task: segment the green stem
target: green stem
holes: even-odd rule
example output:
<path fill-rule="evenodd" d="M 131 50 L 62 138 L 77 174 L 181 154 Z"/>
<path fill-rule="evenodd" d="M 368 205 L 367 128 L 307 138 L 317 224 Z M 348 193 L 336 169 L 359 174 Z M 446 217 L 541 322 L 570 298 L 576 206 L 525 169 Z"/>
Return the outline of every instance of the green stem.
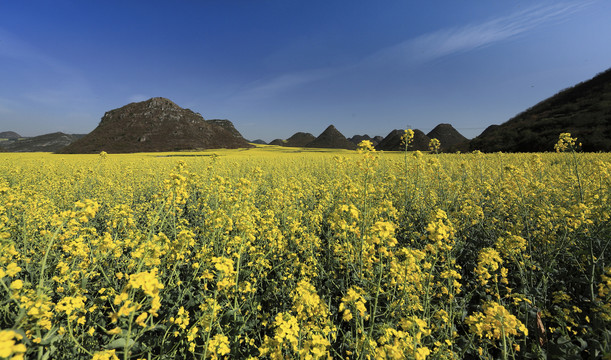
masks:
<path fill-rule="evenodd" d="M 42 262 L 41 267 L 39 281 L 37 288 L 37 295 L 39 296 L 43 293 L 44 277 L 48 256 L 55 241 L 60 231 L 66 223 L 68 221 L 64 220 L 61 225 L 57 227 L 51 238 L 48 242 Z M 38 348 L 38 359 L 41 359 L 43 355 L 43 348 L 42 346 Z M 42 336 L 40 328 L 37 328 L 36 331 L 37 336 L 39 339 L 43 337 Z"/>
<path fill-rule="evenodd" d="M 240 271 L 242 254 L 242 250 L 245 238 L 242 235 L 242 241 L 240 245 L 239 255 L 237 259 L 236 273 L 235 280 L 235 288 L 234 307 L 234 315 L 233 313 L 234 323 L 237 319 L 237 313 L 235 310 L 238 309 L 238 303 L 239 291 L 238 287 L 239 281 L 239 275 Z"/>
<path fill-rule="evenodd" d="M 574 171 L 577 179 L 578 185 L 579 195 L 579 199 L 580 203 L 583 203 L 583 190 L 581 182 L 580 174 L 578 170 L 578 164 L 576 154 L 574 150 L 572 150 L 572 155 Z"/>
<path fill-rule="evenodd" d="M 93 356 L 93 353 L 92 353 L 83 347 L 76 339 L 73 334 L 72 325 L 71 327 L 71 322 L 68 318 L 68 327 L 70 339 L 77 345 L 77 347 L 86 353 L 90 356 Z M 42 350 L 42 347 L 39 349 Z"/>
<path fill-rule="evenodd" d="M 60 231 L 66 223 L 65 219 L 60 226 L 56 229 L 48 243 L 45 252 L 44 256 L 42 261 L 40 274 L 38 287 L 37 290 L 37 294 L 41 293 L 44 282 L 44 275 L 49 254 L 56 238 Z"/>
<path fill-rule="evenodd" d="M 215 290 L 214 297 L 214 301 L 212 305 L 211 314 L 212 314 L 210 322 L 209 329 L 206 335 L 206 339 L 204 345 L 204 347 L 201 359 L 203 360 L 206 359 L 210 337 L 211 331 L 212 333 L 212 328 L 213 324 L 215 321 L 214 310 L 215 312 L 214 306 L 215 308 L 217 298 L 218 290 Z"/>
<path fill-rule="evenodd" d="M 365 174 L 364 187 L 363 210 L 363 218 L 361 222 L 361 230 L 359 247 L 359 280 L 362 281 L 363 271 L 363 245 L 365 233 L 365 228 L 366 224 L 365 223 L 367 219 L 367 196 L 368 176 L 369 175 Z"/>
<path fill-rule="evenodd" d="M 376 293 L 373 310 L 371 316 L 371 322 L 369 330 L 368 338 L 371 338 L 373 334 L 373 331 L 375 323 L 375 319 L 377 312 L 378 303 L 381 285 L 382 275 L 383 274 L 382 267 L 382 261 L 380 258 L 379 267 L 378 265 L 379 273 L 378 280 L 376 289 Z"/>
<path fill-rule="evenodd" d="M 426 283 L 425 301 L 426 301 L 424 308 L 424 317 L 430 321 L 429 313 L 429 309 L 430 303 L 429 294 L 431 283 L 432 274 L 434 267 L 435 267 L 438 260 L 438 256 L 436 256 L 434 261 L 431 265 L 427 278 Z"/>
<path fill-rule="evenodd" d="M 503 341 L 502 346 L 503 344 L 502 352 L 502 356 L 503 360 L 507 360 L 507 345 L 506 340 L 505 331 L 503 326 L 501 326 L 502 338 Z"/>
<path fill-rule="evenodd" d="M 596 259 L 594 255 L 593 242 L 593 240 L 591 236 L 590 239 L 590 250 L 591 272 L 589 281 L 590 291 L 591 301 L 594 305 L 596 298 L 595 293 L 595 289 L 594 285 L 595 279 Z"/>
<path fill-rule="evenodd" d="M 124 360 L 128 360 L 129 358 L 130 349 L 131 347 L 129 343 L 130 341 L 132 329 L 133 322 L 133 318 L 136 310 L 135 310 L 131 312 L 128 324 L 128 329 L 127 334 L 125 338 L 124 351 Z"/>

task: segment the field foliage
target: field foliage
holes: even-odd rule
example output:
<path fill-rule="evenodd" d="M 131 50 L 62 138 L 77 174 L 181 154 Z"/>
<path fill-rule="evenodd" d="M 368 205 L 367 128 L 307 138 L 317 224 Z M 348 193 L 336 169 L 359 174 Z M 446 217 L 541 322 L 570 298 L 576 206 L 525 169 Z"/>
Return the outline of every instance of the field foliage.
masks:
<path fill-rule="evenodd" d="M 611 249 L 611 155 L 567 152 L 538 154 L 439 154 L 309 150 L 264 146 L 257 149 L 153 154 L 107 155 L 1 154 L 0 159 L 0 332 L 0 358 L 55 359 L 245 359 L 250 358 L 351 359 L 564 358 L 600 357 L 611 352 Z"/>

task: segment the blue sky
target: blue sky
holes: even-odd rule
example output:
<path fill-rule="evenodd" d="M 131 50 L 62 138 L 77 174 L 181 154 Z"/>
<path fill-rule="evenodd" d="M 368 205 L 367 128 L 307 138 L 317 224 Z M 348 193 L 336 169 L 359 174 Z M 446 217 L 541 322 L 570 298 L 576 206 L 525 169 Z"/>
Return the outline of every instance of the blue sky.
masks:
<path fill-rule="evenodd" d="M 519 1 L 392 0 L 374 1 L 344 0 L 270 0 L 98 1 L 36 0 L 0 2 L 0 131 L 15 131 L 26 137 L 52 132 L 87 133 L 96 127 L 105 111 L 161 95 L 208 118 L 229 118 L 247 139 L 287 138 L 299 130 L 317 135 L 332 123 L 347 137 L 356 134 L 383 135 L 396 128 L 417 128 L 427 132 L 440 123 L 450 123 L 467 137 L 474 137 L 491 124 L 499 124 L 562 89 L 588 79 L 611 67 L 611 1 Z"/>

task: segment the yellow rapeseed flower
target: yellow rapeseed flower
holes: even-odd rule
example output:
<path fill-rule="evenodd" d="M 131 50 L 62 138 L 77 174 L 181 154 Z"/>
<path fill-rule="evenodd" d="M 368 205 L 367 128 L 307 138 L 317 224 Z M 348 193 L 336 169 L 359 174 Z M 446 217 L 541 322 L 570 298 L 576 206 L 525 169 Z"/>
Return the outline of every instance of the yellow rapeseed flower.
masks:
<path fill-rule="evenodd" d="M 12 282 L 10 286 L 10 289 L 15 290 L 19 290 L 23 288 L 23 281 L 19 279 L 17 279 Z"/>
<path fill-rule="evenodd" d="M 114 349 L 110 350 L 106 350 L 95 352 L 91 360 L 119 360 L 119 359 L 116 355 L 116 351 L 117 350 Z"/>
<path fill-rule="evenodd" d="M 22 270 L 16 263 L 12 262 L 7 266 L 6 270 L 6 274 L 10 277 L 13 277 Z"/>
<path fill-rule="evenodd" d="M 9 358 L 16 360 L 23 360 L 27 349 L 25 345 L 17 343 L 18 341 L 22 340 L 23 336 L 12 330 L 0 330 L 0 358 Z"/>
<path fill-rule="evenodd" d="M 226 355 L 230 353 L 229 341 L 228 337 L 222 334 L 217 334 L 208 342 L 208 350 L 210 355 L 212 359 L 217 359 Z"/>

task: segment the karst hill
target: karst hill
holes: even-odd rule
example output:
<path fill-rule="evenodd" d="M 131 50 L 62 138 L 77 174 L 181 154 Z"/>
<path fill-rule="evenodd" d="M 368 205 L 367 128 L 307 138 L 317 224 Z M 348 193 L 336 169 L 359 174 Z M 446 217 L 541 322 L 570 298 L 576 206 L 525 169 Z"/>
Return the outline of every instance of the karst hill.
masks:
<path fill-rule="evenodd" d="M 388 134 L 376 147 L 376 150 L 389 151 L 401 151 L 405 150 L 405 146 L 402 138 L 404 134 L 404 130 L 395 129 Z M 430 138 L 420 130 L 414 128 L 414 136 L 410 144 L 407 149 L 409 151 L 417 150 L 420 151 L 427 151 L 429 147 Z"/>
<path fill-rule="evenodd" d="M 356 145 L 351 142 L 340 132 L 332 125 L 330 125 L 315 139 L 306 145 L 306 147 L 313 148 L 326 148 L 345 149 L 356 150 Z"/>
<path fill-rule="evenodd" d="M 373 146 L 375 146 L 380 143 L 383 139 L 383 137 L 381 136 L 374 136 L 373 138 L 366 134 L 364 135 L 355 135 L 352 137 L 347 139 L 351 142 L 358 146 L 361 142 L 366 140 L 371 142 Z"/>
<path fill-rule="evenodd" d="M 426 135 L 428 138 L 432 139 L 434 138 L 440 141 L 442 151 L 448 151 L 455 148 L 463 146 L 467 149 L 469 140 L 464 136 L 457 131 L 451 124 L 442 123 L 438 125 Z"/>
<path fill-rule="evenodd" d="M 166 98 L 156 97 L 142 102 L 131 103 L 120 108 L 106 112 L 97 127 L 89 134 L 58 151 L 60 153 L 95 153 L 103 151 L 110 153 L 154 152 L 219 148 L 246 148 L 254 146 L 247 142 L 229 120 L 216 120 L 206 121 L 201 115 L 190 110 L 182 108 Z"/>
<path fill-rule="evenodd" d="M 280 139 L 275 139 L 268 144 L 273 145 L 288 147 L 324 148 L 335 149 L 347 149 L 352 150 L 356 149 L 356 145 L 350 141 L 340 132 L 336 129 L 334 125 L 329 125 L 318 137 L 314 137 L 312 134 L 305 132 L 297 132 L 286 140 Z"/>
<path fill-rule="evenodd" d="M 297 132 L 287 139 L 286 140 L 280 139 L 275 139 L 269 143 L 270 145 L 274 145 L 288 147 L 304 147 L 308 144 L 316 139 L 316 137 L 309 133 L 303 132 Z"/>
<path fill-rule="evenodd" d="M 298 132 L 293 135 L 287 139 L 283 146 L 292 147 L 304 147 L 308 144 L 316 139 L 312 134 L 304 132 Z"/>

